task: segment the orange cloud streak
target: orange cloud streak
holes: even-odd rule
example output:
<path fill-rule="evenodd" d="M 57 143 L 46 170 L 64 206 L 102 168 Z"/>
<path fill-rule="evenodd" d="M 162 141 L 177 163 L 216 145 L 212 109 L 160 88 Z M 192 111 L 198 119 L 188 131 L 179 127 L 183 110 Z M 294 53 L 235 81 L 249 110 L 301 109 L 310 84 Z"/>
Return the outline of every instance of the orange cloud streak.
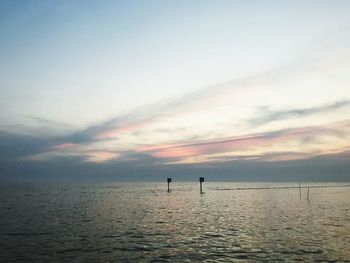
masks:
<path fill-rule="evenodd" d="M 234 150 L 240 151 L 253 149 L 256 147 L 268 146 L 276 143 L 300 138 L 301 139 L 311 135 L 313 136 L 325 134 L 330 134 L 338 131 L 323 127 L 305 127 L 301 128 L 256 134 L 245 136 L 227 138 L 218 140 L 200 141 L 195 143 L 152 146 L 141 147 L 135 150 L 140 151 L 148 152 L 151 156 L 159 158 L 168 158 L 185 157 L 217 153 L 230 152 Z"/>

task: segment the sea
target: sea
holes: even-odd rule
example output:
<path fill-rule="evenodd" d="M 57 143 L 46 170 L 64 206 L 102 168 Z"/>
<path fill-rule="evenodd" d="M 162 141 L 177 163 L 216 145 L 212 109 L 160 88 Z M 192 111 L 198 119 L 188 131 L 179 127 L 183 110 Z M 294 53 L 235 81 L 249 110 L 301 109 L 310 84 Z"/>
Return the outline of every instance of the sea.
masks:
<path fill-rule="evenodd" d="M 284 183 L 203 182 L 203 194 L 200 193 L 199 182 L 171 182 L 169 193 L 166 182 L 128 183 L 8 183 L 0 185 L 0 262 L 196 262 L 350 262 L 350 188 L 348 183 L 301 183 L 301 189 L 296 182 Z"/>

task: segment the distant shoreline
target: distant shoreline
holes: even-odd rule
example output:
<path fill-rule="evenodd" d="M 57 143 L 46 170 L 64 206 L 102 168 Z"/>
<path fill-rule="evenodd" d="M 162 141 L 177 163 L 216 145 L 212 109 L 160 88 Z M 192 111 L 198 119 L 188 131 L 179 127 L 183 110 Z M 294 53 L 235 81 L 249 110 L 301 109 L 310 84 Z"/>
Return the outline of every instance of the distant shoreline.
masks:
<path fill-rule="evenodd" d="M 279 189 L 290 189 L 315 188 L 321 188 L 346 187 L 350 187 L 350 183 L 349 185 L 321 185 L 317 186 L 313 185 L 309 186 L 285 186 L 267 187 L 249 187 L 231 188 L 225 188 L 211 189 L 214 190 L 220 191 L 229 190 L 260 190 Z"/>

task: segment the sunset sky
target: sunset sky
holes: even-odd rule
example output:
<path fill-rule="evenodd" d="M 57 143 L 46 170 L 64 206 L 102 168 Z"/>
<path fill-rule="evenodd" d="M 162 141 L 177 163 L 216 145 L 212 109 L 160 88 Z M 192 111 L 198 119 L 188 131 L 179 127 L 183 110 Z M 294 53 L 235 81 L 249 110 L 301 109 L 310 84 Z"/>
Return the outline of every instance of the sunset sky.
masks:
<path fill-rule="evenodd" d="M 49 174 L 51 170 L 74 177 L 87 172 L 125 178 L 136 171 L 139 178 L 147 180 L 147 176 L 193 172 L 195 168 L 212 176 L 217 171 L 230 176 L 230 171 L 253 174 L 252 169 L 263 178 L 273 169 L 277 173 L 291 173 L 294 164 L 303 176 L 323 173 L 322 178 L 338 180 L 350 179 L 350 1 L 91 1 L 2 1 L 0 5 L 0 165 L 1 179 L 34 177 L 38 174 Z M 334 168 L 334 175 L 328 172 Z"/>

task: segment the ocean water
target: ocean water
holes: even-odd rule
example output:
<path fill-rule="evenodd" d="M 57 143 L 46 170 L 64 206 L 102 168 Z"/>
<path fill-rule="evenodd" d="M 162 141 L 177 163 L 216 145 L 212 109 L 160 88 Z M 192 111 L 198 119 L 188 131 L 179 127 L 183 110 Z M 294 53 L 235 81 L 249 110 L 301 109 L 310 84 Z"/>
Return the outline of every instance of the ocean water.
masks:
<path fill-rule="evenodd" d="M 187 183 L 171 183 L 171 193 L 166 192 L 166 182 L 153 183 L 20 184 L 0 185 L 0 262 L 191 262 L 234 262 L 289 261 L 350 262 L 350 187 L 311 188 L 308 201 L 307 190 L 303 187 L 301 199 L 297 188 L 248 190 L 231 190 L 235 188 L 253 187 L 295 186 L 295 183 L 204 183 L 204 194 L 199 194 L 199 182 Z"/>

